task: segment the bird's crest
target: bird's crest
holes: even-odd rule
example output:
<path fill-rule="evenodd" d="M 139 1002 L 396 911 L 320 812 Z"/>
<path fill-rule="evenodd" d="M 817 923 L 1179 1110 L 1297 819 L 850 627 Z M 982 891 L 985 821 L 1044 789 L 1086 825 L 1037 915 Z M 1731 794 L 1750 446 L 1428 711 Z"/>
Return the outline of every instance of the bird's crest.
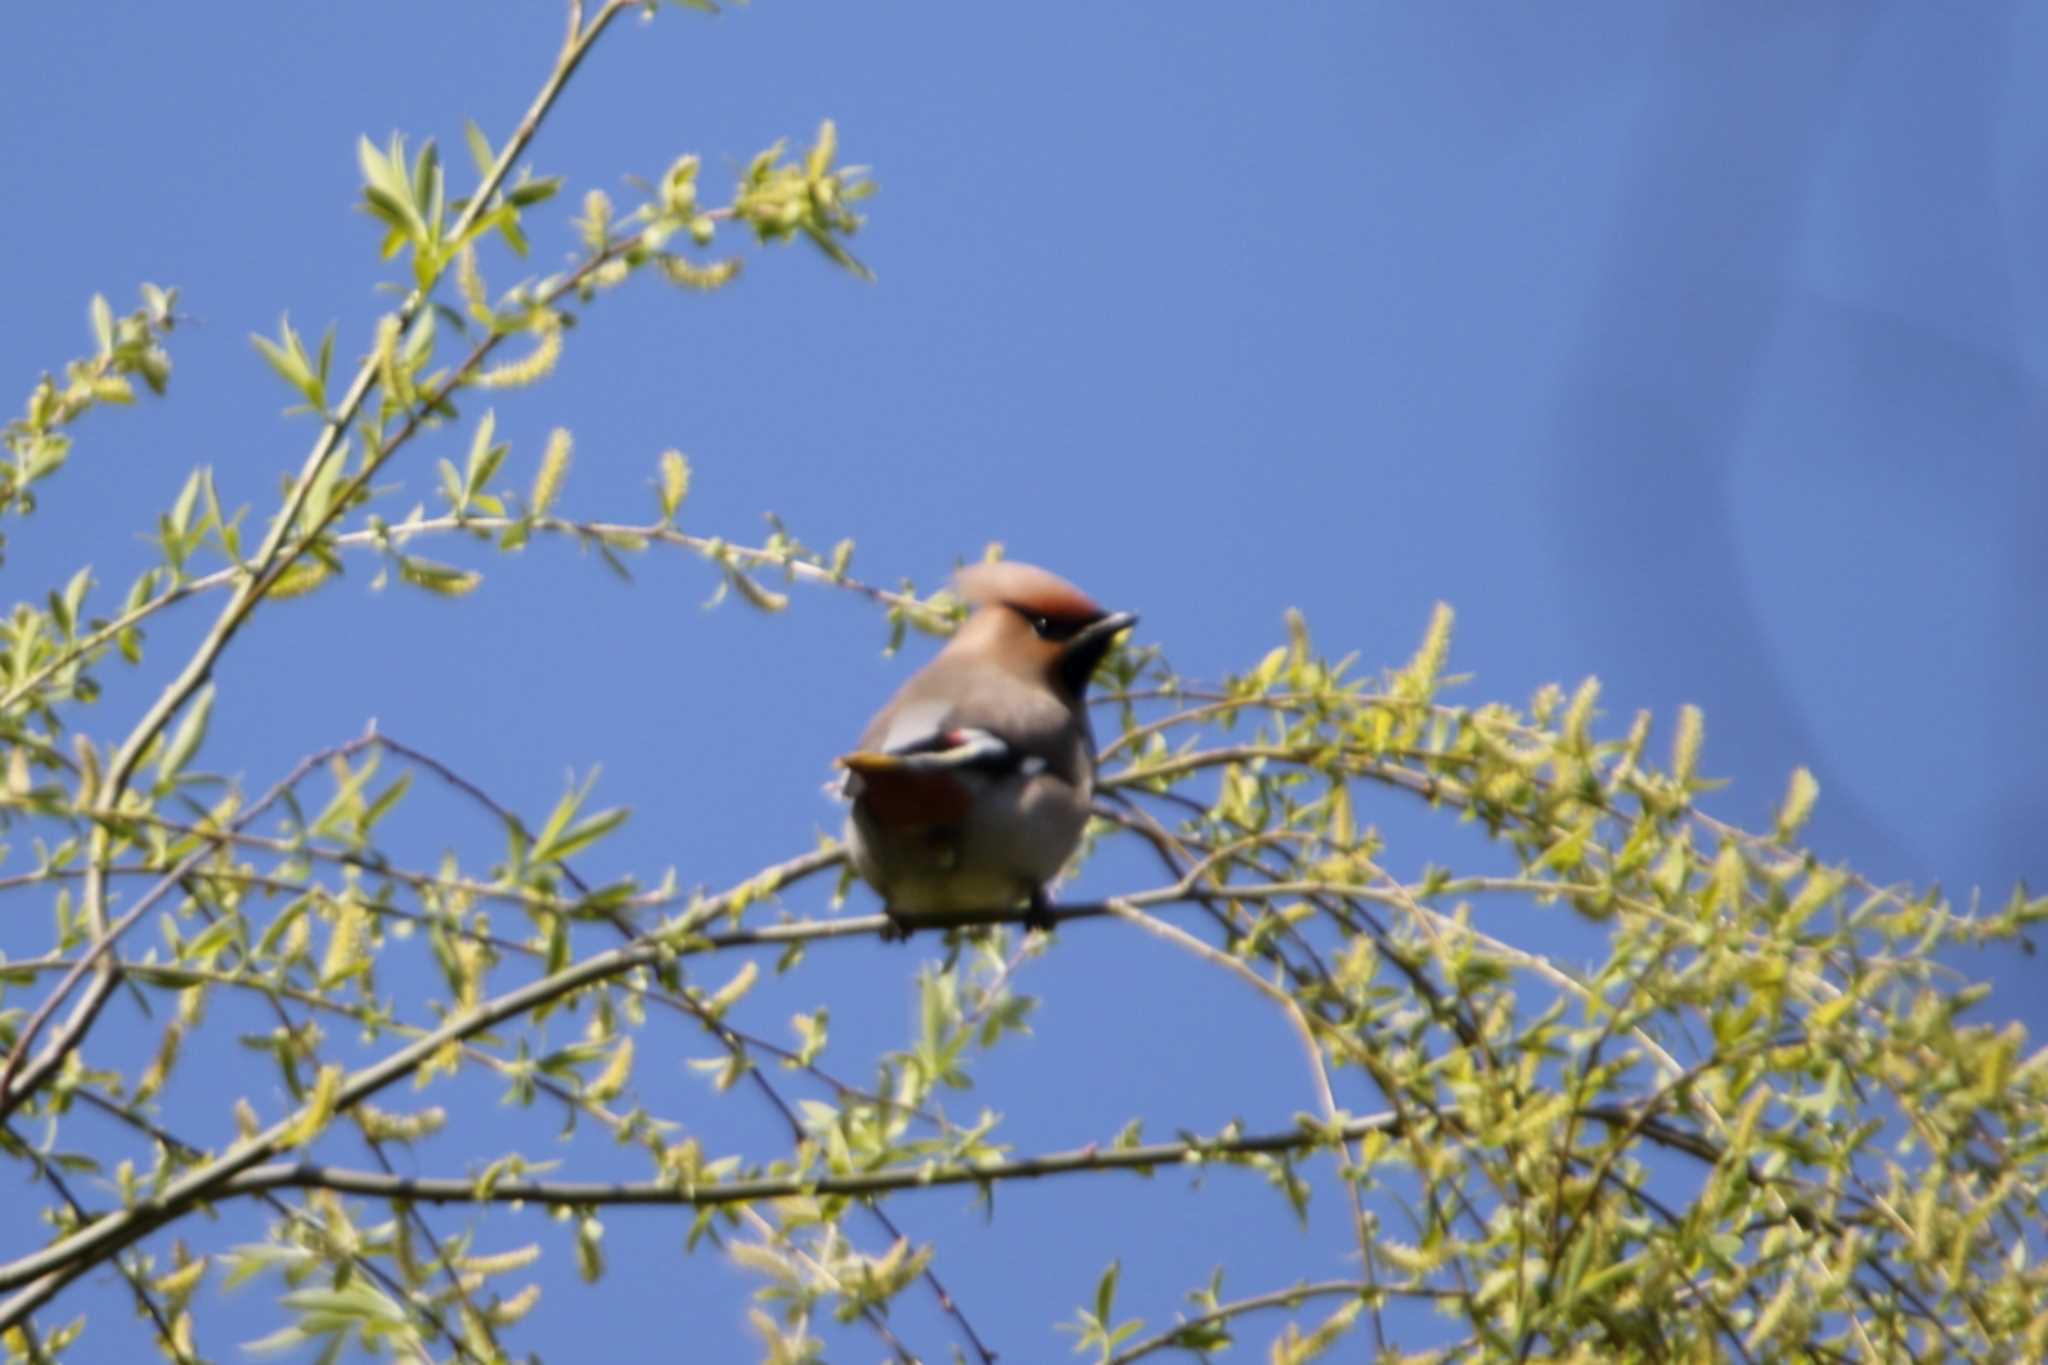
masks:
<path fill-rule="evenodd" d="M 983 562 L 961 569 L 955 577 L 960 597 L 974 606 L 1006 605 L 1031 614 L 1061 620 L 1088 622 L 1104 616 L 1103 609 L 1072 583 L 1042 568 L 1015 561 Z"/>

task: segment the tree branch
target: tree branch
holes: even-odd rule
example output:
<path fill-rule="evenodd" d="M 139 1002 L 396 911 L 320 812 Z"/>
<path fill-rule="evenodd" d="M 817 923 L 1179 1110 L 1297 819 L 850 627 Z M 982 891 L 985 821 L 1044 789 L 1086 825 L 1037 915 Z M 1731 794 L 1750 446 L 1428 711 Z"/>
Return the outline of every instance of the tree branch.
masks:
<path fill-rule="evenodd" d="M 1208 1312 L 1175 1324 L 1172 1328 L 1145 1339 L 1109 1358 L 1104 1365 L 1124 1365 L 1169 1348 L 1196 1349 L 1180 1345 L 1185 1333 L 1207 1327 L 1220 1326 L 1237 1317 L 1273 1308 L 1291 1308 L 1311 1298 L 1347 1296 L 1371 1296 L 1431 1300 L 1460 1300 L 1470 1297 L 1462 1290 L 1414 1288 L 1382 1288 L 1359 1281 L 1328 1281 L 1302 1284 L 1222 1304 Z"/>
<path fill-rule="evenodd" d="M 482 1188 L 474 1178 L 408 1177 L 307 1163 L 262 1165 L 242 1171 L 221 1184 L 222 1195 L 236 1195 L 289 1187 L 319 1188 L 345 1194 L 446 1204 L 519 1203 L 572 1206 L 712 1206 L 800 1196 L 870 1196 L 891 1191 L 1032 1179 L 1085 1172 L 1106 1172 L 1203 1163 L 1218 1157 L 1299 1152 L 1325 1144 L 1325 1136 L 1297 1129 L 1263 1134 L 1102 1149 L 1099 1145 L 1037 1157 L 970 1167 L 934 1168 L 923 1165 L 854 1174 L 751 1178 L 689 1188 L 661 1182 L 498 1181 Z M 1338 1131 L 1344 1140 L 1400 1131 L 1400 1119 L 1389 1113 L 1351 1120 Z M 0 1268 L 0 1286 L 9 1282 Z"/>
<path fill-rule="evenodd" d="M 20 1031 L 0 1073 L 0 1122 L 4 1122 L 43 1082 L 83 1038 L 112 989 L 119 969 L 104 971 L 41 1056 L 24 1070 L 19 1070 L 36 1036 L 69 992 L 93 965 L 103 961 L 123 932 L 218 848 L 218 840 L 239 833 L 313 770 L 333 757 L 351 754 L 372 741 L 368 735 L 309 754 L 218 834 L 197 831 L 209 841 L 180 860 L 116 922 L 99 933 L 91 946 L 39 1006 Z M 102 882 L 110 869 L 103 864 L 87 871 L 90 879 L 96 869 Z"/>
<path fill-rule="evenodd" d="M 236 590 L 178 676 L 158 695 L 112 757 L 95 798 L 98 806 L 115 809 L 145 751 L 210 675 L 214 664 L 265 592 L 268 576 L 293 556 L 280 557 L 302 504 L 377 380 L 379 365 L 374 355 L 364 360 L 340 405 L 327 418 L 262 543 L 247 567 L 237 569 Z M 491 197 L 536 133 L 538 125 L 592 45 L 630 0 L 610 0 L 581 34 L 571 36 L 521 122 L 451 229 L 451 240 L 461 241 L 488 207 Z M 104 968 L 64 1028 L 59 1040 L 31 1070 L 38 1082 L 82 1038 L 113 989 L 117 973 Z M 95 959 L 119 932 L 105 925 L 106 832 L 101 828 L 93 833 L 82 907 L 86 923 L 99 938 Z M 4 1121 L 34 1085 L 10 1086 L 32 1040 L 34 1030 L 24 1030 L 0 1071 L 0 1121 Z M 401 329 L 425 306 L 428 291 L 418 287 L 408 295 L 398 313 Z M 117 927 L 123 929 L 135 919 L 132 910 Z M 49 1012 L 39 1011 L 38 1028 Z M 341 498 L 334 511 L 348 504 Z"/>

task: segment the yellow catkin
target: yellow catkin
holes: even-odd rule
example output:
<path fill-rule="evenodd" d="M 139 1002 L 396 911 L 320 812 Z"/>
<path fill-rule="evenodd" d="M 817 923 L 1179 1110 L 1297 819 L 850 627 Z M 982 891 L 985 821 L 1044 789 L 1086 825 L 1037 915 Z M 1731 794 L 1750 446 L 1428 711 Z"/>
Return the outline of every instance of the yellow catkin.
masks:
<path fill-rule="evenodd" d="M 537 517 L 546 515 L 557 497 L 569 467 L 574 441 L 568 429 L 558 427 L 552 431 L 530 493 L 530 508 Z"/>
<path fill-rule="evenodd" d="M 457 284 L 469 315 L 475 320 L 489 326 L 495 325 L 496 318 L 488 303 L 486 287 L 477 264 L 476 253 L 473 245 L 465 245 L 457 259 Z"/>
<path fill-rule="evenodd" d="M 543 378 L 552 371 L 560 357 L 562 349 L 562 329 L 559 317 L 551 312 L 541 312 L 530 326 L 537 335 L 534 349 L 522 359 L 504 364 L 478 374 L 469 381 L 472 386 L 484 388 L 516 388 L 528 386 Z"/>
<path fill-rule="evenodd" d="M 680 257 L 664 255 L 659 260 L 667 280 L 679 286 L 705 291 L 715 290 L 731 282 L 740 273 L 741 263 L 738 258 L 731 258 L 706 265 L 698 265 Z"/>

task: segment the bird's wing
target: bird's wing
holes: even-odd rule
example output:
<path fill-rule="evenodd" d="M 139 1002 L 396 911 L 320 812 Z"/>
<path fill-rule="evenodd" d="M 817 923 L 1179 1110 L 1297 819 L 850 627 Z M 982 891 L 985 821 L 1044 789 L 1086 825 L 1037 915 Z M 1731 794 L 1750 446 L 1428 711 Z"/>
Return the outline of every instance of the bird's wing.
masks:
<path fill-rule="evenodd" d="M 861 738 L 859 750 L 871 753 L 905 753 L 931 747 L 944 734 L 953 705 L 950 700 L 940 697 L 907 700 L 876 720 Z"/>
<path fill-rule="evenodd" d="M 1013 772 L 1030 763 L 1042 768 L 1042 762 L 1019 753 L 1004 738 L 984 728 L 951 726 L 947 723 L 955 708 L 948 700 L 933 698 L 912 701 L 895 709 L 886 722 L 871 726 L 859 750 L 837 760 L 846 773 L 839 793 L 854 798 L 884 782 L 889 789 L 962 791 L 954 776 L 971 771 L 989 775 Z"/>
<path fill-rule="evenodd" d="M 970 769 L 986 773 L 1010 772 L 1032 763 L 1042 770 L 1044 761 L 1020 753 L 999 735 L 978 728 L 957 728 L 940 731 L 911 743 L 884 751 L 861 751 L 840 758 L 840 765 L 854 772 L 865 774 L 883 771 L 922 773 L 951 773 Z"/>
<path fill-rule="evenodd" d="M 995 669 L 945 669 L 945 660 L 918 677 L 868 726 L 855 753 L 842 757 L 839 765 L 857 775 L 889 770 L 896 774 L 955 772 L 1000 775 L 1024 771 L 1027 776 L 1050 769 L 1069 781 L 1076 781 L 1087 760 L 1086 728 L 1076 730 L 1071 713 L 1050 692 Z M 859 794 L 858 781 L 849 781 L 845 789 L 849 795 Z"/>

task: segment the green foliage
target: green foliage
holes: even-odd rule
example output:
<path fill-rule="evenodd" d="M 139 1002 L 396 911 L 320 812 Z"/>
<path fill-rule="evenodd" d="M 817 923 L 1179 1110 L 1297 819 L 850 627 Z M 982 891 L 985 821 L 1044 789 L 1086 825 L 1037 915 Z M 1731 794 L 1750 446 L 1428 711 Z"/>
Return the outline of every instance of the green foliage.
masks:
<path fill-rule="evenodd" d="M 1113 1358 L 1116 1347 L 1142 1329 L 1143 1319 L 1131 1319 L 1116 1323 L 1113 1309 L 1121 1263 L 1112 1262 L 1097 1281 L 1092 1307 L 1077 1309 L 1075 1322 L 1066 1328 L 1077 1335 L 1075 1353 L 1095 1352 L 1098 1361 L 1106 1362 Z"/>
<path fill-rule="evenodd" d="M 605 1216 L 644 1204 L 688 1207 L 690 1250 L 716 1249 L 758 1287 L 749 1315 L 767 1361 L 816 1361 L 849 1325 L 903 1357 L 890 1308 L 937 1277 L 945 1250 L 898 1233 L 884 1208 L 897 1193 L 956 1183 L 995 1205 L 998 1185 L 1168 1170 L 1259 1181 L 1292 1216 L 1331 1203 L 1354 1235 L 1343 1277 L 1223 1295 L 1220 1270 L 1169 1327 L 1117 1309 L 1118 1261 L 1069 1323 L 1078 1352 L 1104 1362 L 1229 1352 L 1269 1313 L 1268 1361 L 1426 1350 L 1432 1359 L 2039 1358 L 2048 1353 L 2039 1205 L 2048 1176 L 2048 1058 L 1940 964 L 1954 948 L 2022 940 L 2048 909 L 2022 892 L 1990 912 L 1875 884 L 1798 846 L 1819 786 L 1795 771 L 1769 834 L 1739 831 L 1704 811 L 1705 721 L 1683 708 L 1659 769 L 1648 714 L 1603 726 L 1597 681 L 1543 688 L 1523 706 L 1452 701 L 1452 614 L 1439 607 L 1410 660 L 1373 678 L 1319 654 L 1305 619 L 1220 684 L 1184 678 L 1157 648 L 1123 650 L 1102 667 L 1107 737 L 1093 838 L 1147 850 L 1160 872 L 1064 919 L 1111 917 L 1133 955 L 1164 944 L 1271 1005 L 1297 1039 L 1307 1108 L 1291 1120 L 1143 1143 L 1144 1116 L 1074 1152 L 1019 1153 L 973 1087 L 986 1055 L 1029 1030 L 1036 1002 L 1017 987 L 1048 938 L 1013 934 L 1014 909 L 964 915 L 917 978 L 918 1014 L 900 1048 L 848 1058 L 804 972 L 808 944 L 883 930 L 882 917 L 807 917 L 821 878 L 844 871 L 837 846 L 806 849 L 718 894 L 684 891 L 676 871 L 591 885 L 574 868 L 628 818 L 578 783 L 531 826 L 424 750 L 375 730 L 315 752 L 261 792 L 194 769 L 236 706 L 209 681 L 249 618 L 370 557 L 381 580 L 460 599 L 482 573 L 420 553 L 434 539 L 474 558 L 561 536 L 623 573 L 630 556 L 675 549 L 702 560 L 713 597 L 796 615 L 808 585 L 873 603 L 888 641 L 953 627 L 960 602 L 856 579 L 850 540 L 816 553 L 778 522 L 759 546 L 682 529 L 692 466 L 662 452 L 646 522 L 562 515 L 573 440 L 557 429 L 537 455 L 501 442 L 489 408 L 456 425 L 464 394 L 541 382 L 602 296 L 644 271 L 696 290 L 729 284 L 740 259 L 702 256 L 736 222 L 759 244 L 802 238 L 859 275 L 845 244 L 870 181 L 838 164 L 832 124 L 794 161 L 778 145 L 751 161 L 727 203 L 704 200 L 698 156 L 684 155 L 626 211 L 592 191 L 576 210 L 584 254 L 565 271 L 491 295 L 486 253 L 524 254 L 527 222 L 565 183 L 509 170 L 587 52 L 631 0 L 577 18 L 531 118 L 501 147 L 466 129 L 476 180 L 453 186 L 432 140 L 362 141 L 363 202 L 387 259 L 408 254 L 403 304 L 360 328 L 353 376 L 333 372 L 338 326 L 311 352 L 288 322 L 255 346 L 303 406 L 312 444 L 274 509 L 227 509 L 200 468 L 153 527 L 159 561 L 112 603 L 83 568 L 0 626 L 6 890 L 51 906 L 49 951 L 0 965 L 0 1154 L 48 1235 L 0 1249 L 0 1348 L 9 1360 L 109 1358 L 123 1325 L 64 1317 L 67 1287 L 111 1267 L 169 1360 L 215 1350 L 200 1287 L 268 1284 L 284 1324 L 253 1349 L 489 1361 L 510 1358 L 547 1254 L 603 1279 Z M 174 295 L 151 287 L 129 317 L 93 301 L 94 354 L 33 388 L 25 416 L 7 426 L 0 508 L 28 514 L 85 412 L 164 384 Z M 195 1143 L 163 1125 L 165 1096 L 223 1084 L 188 1060 L 215 1042 L 255 1065 L 233 1099 L 234 1142 Z M 1475 866 L 1396 875 L 1388 840 L 1362 817 L 1399 801 L 1466 829 Z M 486 811 L 504 842 L 412 866 L 390 853 L 424 796 Z M 560 1161 L 534 1161 L 502 1140 L 495 1114 L 430 1093 L 458 1076 L 485 1078 L 507 1106 L 560 1118 Z M 422 438 L 453 439 L 434 511 L 391 507 L 376 476 Z M 131 727 L 92 728 L 110 656 L 160 674 L 163 690 Z M 153 1044 L 139 1063 L 110 1068 L 88 1046 L 115 992 L 144 1005 Z M 696 1120 L 703 1106 L 765 1102 L 788 1141 L 721 1151 Z M 643 1178 L 609 1184 L 578 1178 L 582 1132 L 627 1150 Z M 159 657 L 144 629 L 210 602 L 216 615 L 187 654 Z M 680 1054 L 708 1085 L 680 1106 L 638 1064 Z M 245 1200 L 267 1211 L 262 1240 L 226 1246 L 210 1213 Z M 1573 963 L 1530 947 L 1539 921 L 1568 922 L 1599 949 Z M 500 1239 L 504 1205 L 545 1208 L 547 1241 Z M 1400 1341 L 1385 1308 L 1404 1299 L 1434 1306 L 1430 1333 Z M 987 1361 L 968 1308 L 940 1292 L 962 1353 Z M 431 970 L 433 992 L 393 986 L 405 961 Z"/>
<path fill-rule="evenodd" d="M 22 415 L 0 427 L 0 438 L 10 459 L 0 466 L 0 514 L 34 512 L 33 486 L 61 469 L 73 448 L 69 428 L 94 408 L 134 402 L 133 376 L 139 376 L 152 393 L 162 394 L 167 386 L 172 364 L 162 342 L 175 326 L 176 290 L 142 284 L 143 306 L 117 320 L 104 296 L 94 295 L 88 314 L 95 345 L 92 353 L 67 364 L 62 382 L 45 373 L 30 390 Z"/>

